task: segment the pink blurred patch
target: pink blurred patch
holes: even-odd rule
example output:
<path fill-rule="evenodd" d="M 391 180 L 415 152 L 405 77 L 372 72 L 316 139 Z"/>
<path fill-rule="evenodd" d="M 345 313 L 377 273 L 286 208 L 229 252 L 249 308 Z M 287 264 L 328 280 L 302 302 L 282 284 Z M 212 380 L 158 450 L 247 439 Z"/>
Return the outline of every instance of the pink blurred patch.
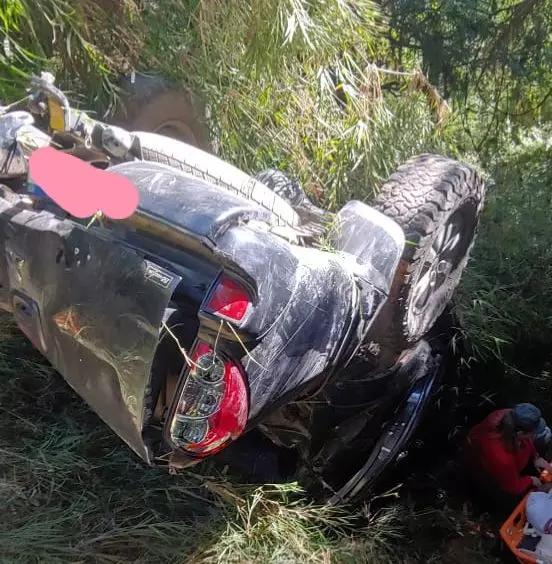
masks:
<path fill-rule="evenodd" d="M 98 169 L 70 155 L 58 151 L 50 147 L 44 147 L 33 153 L 29 160 L 30 175 L 34 183 L 42 189 L 54 202 L 71 215 L 78 218 L 88 218 L 100 211 L 106 216 L 112 219 L 124 219 L 130 217 L 137 209 L 139 202 L 139 194 L 137 189 L 127 178 L 117 174 Z"/>

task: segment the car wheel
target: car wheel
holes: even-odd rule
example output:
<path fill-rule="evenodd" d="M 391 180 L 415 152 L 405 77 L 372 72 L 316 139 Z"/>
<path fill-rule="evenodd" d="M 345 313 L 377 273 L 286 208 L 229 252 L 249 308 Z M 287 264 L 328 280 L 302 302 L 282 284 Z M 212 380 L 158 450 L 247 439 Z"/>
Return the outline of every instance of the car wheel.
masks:
<path fill-rule="evenodd" d="M 484 200 L 485 185 L 474 169 L 453 159 L 431 154 L 423 154 L 410 160 L 398 168 L 381 189 L 375 204 L 377 209 L 400 225 L 405 234 L 406 244 L 388 300 L 382 311 L 378 321 L 379 331 L 378 339 L 383 350 L 400 352 L 418 341 L 431 329 L 449 302 L 459 282 L 473 245 Z"/>
<path fill-rule="evenodd" d="M 321 234 L 325 232 L 327 226 L 331 220 L 331 214 L 313 204 L 297 180 L 278 170 L 272 169 L 267 169 L 255 175 L 255 179 L 269 188 L 276 194 L 288 202 L 299 216 L 301 220 L 302 228 L 308 228 L 313 233 Z"/>
<path fill-rule="evenodd" d="M 135 131 L 134 136 L 139 145 L 139 151 L 138 155 L 142 160 L 164 164 L 215 185 L 222 189 L 233 193 L 262 207 L 271 213 L 273 225 L 291 229 L 300 228 L 300 219 L 289 203 L 259 181 L 227 162 L 207 152 L 177 140 L 149 132 Z"/>
<path fill-rule="evenodd" d="M 187 89 L 182 87 L 176 87 L 160 76 L 140 74 L 136 73 L 133 80 L 125 77 L 122 84 L 123 93 L 120 104 L 116 108 L 111 121 L 115 124 L 129 130 L 146 131 L 166 136 L 205 150 L 210 150 L 209 142 L 208 129 L 202 116 L 202 112 L 198 103 Z"/>
<path fill-rule="evenodd" d="M 129 131 L 139 132 L 142 158 L 149 161 L 162 163 L 196 176 L 254 202 L 272 213 L 275 225 L 288 228 L 299 228 L 300 218 L 288 202 L 262 183 L 242 171 L 210 153 L 207 128 L 200 117 L 200 111 L 191 94 L 184 89 L 176 89 L 167 81 L 161 77 L 136 73 L 133 82 L 127 76 L 123 80 L 122 89 L 124 93 L 121 104 L 117 107 L 110 121 L 115 125 L 123 127 Z"/>

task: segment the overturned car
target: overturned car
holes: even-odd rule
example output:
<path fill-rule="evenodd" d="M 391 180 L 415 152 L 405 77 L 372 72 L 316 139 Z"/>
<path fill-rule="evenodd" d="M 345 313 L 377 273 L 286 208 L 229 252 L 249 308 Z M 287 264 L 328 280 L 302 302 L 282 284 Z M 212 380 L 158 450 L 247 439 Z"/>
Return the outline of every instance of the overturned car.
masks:
<path fill-rule="evenodd" d="M 5 109 L 0 117 L 3 165 L 0 195 L 0 306 L 12 312 L 23 332 L 97 414 L 147 463 L 175 469 L 188 467 L 212 456 L 240 456 L 236 448 L 249 431 L 262 435 L 286 459 L 287 473 L 319 486 L 333 502 L 354 502 L 364 499 L 411 439 L 437 388 L 445 382 L 447 352 L 454 330 L 446 309 L 468 261 L 484 199 L 484 184 L 473 168 L 443 156 L 424 154 L 405 163 L 385 182 L 373 207 L 354 200 L 332 215 L 314 206 L 297 183 L 274 170 L 251 177 L 218 158 L 179 141 L 150 132 L 129 132 L 94 120 L 70 107 L 64 95 L 44 76 L 33 81 L 25 110 Z M 45 144 L 130 179 L 140 194 L 139 208 L 128 220 L 89 222 L 71 216 L 41 191 L 29 178 L 27 162 L 34 149 Z"/>

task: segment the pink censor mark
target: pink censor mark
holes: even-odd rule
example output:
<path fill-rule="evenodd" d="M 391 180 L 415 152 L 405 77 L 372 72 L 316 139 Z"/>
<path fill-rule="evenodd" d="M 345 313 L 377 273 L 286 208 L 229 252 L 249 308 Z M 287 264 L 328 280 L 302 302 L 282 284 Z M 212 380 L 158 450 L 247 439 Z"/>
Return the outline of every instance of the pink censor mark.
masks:
<path fill-rule="evenodd" d="M 137 209 L 139 202 L 139 193 L 135 186 L 124 176 L 98 169 L 88 164 L 71 155 L 60 152 L 51 147 L 44 147 L 33 153 L 29 160 L 29 168 L 30 176 L 35 184 L 47 194 L 54 202 L 71 215 L 78 218 L 85 218 L 90 217 L 100 211 L 107 217 L 118 220 L 130 217 Z"/>

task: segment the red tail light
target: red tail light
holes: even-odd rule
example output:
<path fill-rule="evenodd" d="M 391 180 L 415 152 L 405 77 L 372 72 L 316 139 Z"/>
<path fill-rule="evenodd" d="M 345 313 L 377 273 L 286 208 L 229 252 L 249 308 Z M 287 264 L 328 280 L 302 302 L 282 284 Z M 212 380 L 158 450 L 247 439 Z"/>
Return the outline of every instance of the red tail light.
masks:
<path fill-rule="evenodd" d="M 206 305 L 207 310 L 217 316 L 227 318 L 233 321 L 241 321 L 245 316 L 251 304 L 251 300 L 249 294 L 236 282 L 232 279 L 223 275 L 219 280 L 215 289 L 211 295 Z"/>
<path fill-rule="evenodd" d="M 170 432 L 172 442 L 189 452 L 202 456 L 213 454 L 225 447 L 229 441 L 238 437 L 246 427 L 248 412 L 248 401 L 246 385 L 239 367 L 231 361 L 223 361 L 208 344 L 201 342 L 195 349 L 192 359 L 193 363 L 181 392 L 177 407 L 171 423 Z"/>

